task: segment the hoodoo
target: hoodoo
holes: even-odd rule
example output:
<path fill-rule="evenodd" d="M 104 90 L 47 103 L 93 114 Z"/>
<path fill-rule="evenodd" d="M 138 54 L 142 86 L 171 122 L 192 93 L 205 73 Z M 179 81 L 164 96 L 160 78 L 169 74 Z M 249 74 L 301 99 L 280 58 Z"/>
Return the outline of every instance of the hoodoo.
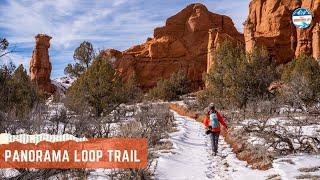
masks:
<path fill-rule="evenodd" d="M 33 50 L 32 57 L 30 63 L 30 75 L 31 81 L 35 83 L 41 92 L 52 93 L 55 91 L 55 87 L 51 82 L 50 76 L 51 74 L 52 67 L 51 63 L 49 59 L 49 55 L 48 50 L 50 46 L 50 41 L 51 37 L 47 35 L 43 34 L 38 34 L 35 38 L 36 44 L 34 49 Z"/>

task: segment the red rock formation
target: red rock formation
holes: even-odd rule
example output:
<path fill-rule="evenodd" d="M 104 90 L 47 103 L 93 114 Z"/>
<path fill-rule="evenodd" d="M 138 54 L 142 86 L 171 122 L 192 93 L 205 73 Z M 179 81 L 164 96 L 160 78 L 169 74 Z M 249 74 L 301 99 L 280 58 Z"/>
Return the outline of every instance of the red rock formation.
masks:
<path fill-rule="evenodd" d="M 244 34 L 246 45 L 246 50 L 250 53 L 255 45 L 267 47 L 273 57 L 275 57 L 278 63 L 285 63 L 291 61 L 294 57 L 304 53 L 304 54 L 318 56 L 319 48 L 319 34 L 315 29 L 313 35 L 312 31 L 320 17 L 320 1 L 316 0 L 255 0 L 250 2 L 249 11 L 249 15 L 244 25 Z M 314 15 L 312 25 L 305 29 L 297 29 L 291 21 L 291 17 L 294 10 L 300 7 L 305 7 L 312 11 Z"/>
<path fill-rule="evenodd" d="M 202 86 L 203 86 L 202 75 L 207 69 L 207 61 L 209 29 L 214 28 L 219 28 L 228 35 L 237 39 L 243 39 L 242 35 L 236 30 L 232 21 L 229 17 L 209 12 L 205 6 L 201 4 L 191 4 L 175 15 L 167 19 L 165 26 L 154 29 L 154 38 L 148 38 L 146 42 L 140 45 L 133 46 L 119 55 L 119 52 L 112 50 L 107 51 L 110 55 L 116 57 L 115 65 L 119 72 L 127 79 L 131 74 L 135 73 L 141 85 L 141 87 L 145 89 L 152 88 L 160 78 L 168 78 L 173 73 L 179 70 L 183 70 L 192 82 L 193 86 L 192 88 L 197 89 Z"/>
<path fill-rule="evenodd" d="M 312 43 L 312 47 L 313 57 L 318 60 L 320 59 L 320 25 L 319 23 L 315 23 L 317 24 L 314 27 L 312 33 L 313 31 L 312 41 L 313 39 Z"/>
<path fill-rule="evenodd" d="M 48 48 L 50 47 L 50 41 L 51 37 L 47 35 L 43 34 L 39 34 L 35 36 L 36 44 L 36 45 L 33 51 L 32 56 L 30 63 L 30 75 L 31 81 L 33 81 L 38 86 L 39 90 L 43 92 L 52 93 L 55 91 L 55 87 L 51 83 L 50 76 L 52 68 L 49 58 Z"/>

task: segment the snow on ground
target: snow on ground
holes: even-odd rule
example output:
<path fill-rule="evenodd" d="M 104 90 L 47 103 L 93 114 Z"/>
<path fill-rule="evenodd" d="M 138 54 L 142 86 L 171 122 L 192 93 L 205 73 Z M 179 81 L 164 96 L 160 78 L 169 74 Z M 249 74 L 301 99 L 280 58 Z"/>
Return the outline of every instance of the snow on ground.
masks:
<path fill-rule="evenodd" d="M 228 144 L 223 139 L 220 135 L 219 142 L 219 152 L 217 156 L 212 156 L 211 153 L 209 136 L 205 135 L 204 128 L 201 123 L 196 122 L 195 120 L 184 116 L 181 116 L 174 112 L 174 116 L 176 120 L 178 131 L 171 134 L 170 139 L 174 148 L 171 153 L 161 153 L 159 158 L 155 176 L 156 179 L 184 180 L 185 179 L 235 179 L 239 180 L 244 179 L 265 179 L 273 177 L 281 177 L 281 179 L 294 179 L 298 176 L 305 175 L 320 175 L 320 168 L 318 169 L 313 167 L 320 166 L 320 156 L 314 155 L 293 155 L 279 158 L 274 161 L 273 168 L 266 171 L 255 170 L 248 166 L 246 162 L 238 160 Z M 301 172 L 298 168 L 314 168 L 315 170 L 315 172 Z"/>
<path fill-rule="evenodd" d="M 169 152 L 161 152 L 158 161 L 155 173 L 155 179 L 164 180 L 203 180 L 207 179 L 224 180 L 242 180 L 253 179 L 258 180 L 271 179 L 275 180 L 280 178 L 283 180 L 297 179 L 297 177 L 308 179 L 320 179 L 320 155 L 298 154 L 281 157 L 273 161 L 273 168 L 266 171 L 256 170 L 252 169 L 247 163 L 236 158 L 236 156 L 228 144 L 223 139 L 220 135 L 219 144 L 218 156 L 212 156 L 209 136 L 205 135 L 203 125 L 193 119 L 179 115 L 173 111 L 176 122 L 178 131 L 171 133 L 169 139 L 173 144 L 173 149 Z M 90 173 L 89 179 L 112 179 L 107 176 L 112 170 L 109 169 L 98 169 Z M 0 169 L 0 176 L 11 177 L 19 172 L 14 169 Z"/>
<path fill-rule="evenodd" d="M 179 131 L 172 133 L 170 139 L 173 144 L 174 149 L 172 153 L 166 154 L 162 154 L 158 161 L 157 171 L 156 177 L 159 179 L 208 179 L 210 176 L 210 165 L 211 161 L 208 157 L 209 153 L 208 145 L 204 134 L 203 127 L 201 127 L 199 123 L 186 117 L 180 116 L 175 113 L 174 115 L 177 122 Z"/>
<path fill-rule="evenodd" d="M 282 179 L 286 180 L 286 179 L 290 180 L 291 179 L 297 179 L 298 176 L 304 176 L 302 175 L 308 176 L 312 176 L 314 177 L 304 178 L 307 179 L 320 179 L 320 155 L 315 155 L 297 154 L 295 155 L 291 155 L 284 157 L 278 159 L 273 162 L 273 167 L 276 172 L 280 175 Z"/>
<path fill-rule="evenodd" d="M 272 126 L 270 127 L 266 127 L 265 130 L 269 130 L 274 129 L 277 133 L 281 134 L 283 133 L 288 135 L 293 144 L 295 148 L 299 148 L 301 143 L 297 143 L 299 138 L 300 140 L 309 137 L 320 137 L 320 123 L 315 121 L 316 122 L 308 122 L 308 120 L 306 116 L 297 116 L 293 118 L 295 119 L 288 119 L 288 118 L 284 116 L 283 117 L 279 116 L 281 117 L 274 117 L 269 119 L 265 122 L 254 119 L 247 119 L 243 121 L 238 125 L 236 127 L 237 130 L 241 129 L 244 126 L 249 126 L 247 127 L 260 125 L 261 126 L 262 126 L 264 122 L 266 126 Z M 269 146 L 271 144 L 266 142 L 264 138 L 259 136 L 259 132 L 254 132 L 256 133 L 251 133 L 248 142 L 254 145 L 258 144 L 263 145 Z M 258 126 L 254 129 L 259 130 Z"/>
<path fill-rule="evenodd" d="M 87 179 L 88 180 L 99 180 L 112 179 L 108 177 L 108 174 L 112 172 L 111 171 L 110 169 L 106 169 L 100 168 L 98 169 L 97 169 L 91 172 L 90 173 Z"/>
<path fill-rule="evenodd" d="M 176 104 L 183 107 L 188 108 L 184 101 L 175 101 L 171 103 Z"/>

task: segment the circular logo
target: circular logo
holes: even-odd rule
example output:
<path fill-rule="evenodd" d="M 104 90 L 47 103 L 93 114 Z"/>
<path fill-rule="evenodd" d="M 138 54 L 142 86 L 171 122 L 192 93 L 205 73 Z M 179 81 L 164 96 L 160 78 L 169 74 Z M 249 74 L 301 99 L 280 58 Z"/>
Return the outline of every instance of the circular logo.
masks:
<path fill-rule="evenodd" d="M 312 21 L 312 15 L 311 11 L 305 8 L 299 8 L 295 10 L 292 15 L 292 21 L 294 25 L 298 28 L 304 29 L 305 28 L 309 27 Z"/>

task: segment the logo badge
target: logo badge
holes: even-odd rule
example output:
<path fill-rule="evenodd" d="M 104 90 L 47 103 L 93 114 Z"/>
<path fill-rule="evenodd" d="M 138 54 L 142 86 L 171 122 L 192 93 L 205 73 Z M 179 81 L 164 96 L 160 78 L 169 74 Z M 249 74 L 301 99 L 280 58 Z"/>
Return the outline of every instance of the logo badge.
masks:
<path fill-rule="evenodd" d="M 298 28 L 302 29 L 307 28 L 309 27 L 312 21 L 312 14 L 310 10 L 305 8 L 299 8 L 295 10 L 292 15 L 292 21 L 294 25 Z"/>

